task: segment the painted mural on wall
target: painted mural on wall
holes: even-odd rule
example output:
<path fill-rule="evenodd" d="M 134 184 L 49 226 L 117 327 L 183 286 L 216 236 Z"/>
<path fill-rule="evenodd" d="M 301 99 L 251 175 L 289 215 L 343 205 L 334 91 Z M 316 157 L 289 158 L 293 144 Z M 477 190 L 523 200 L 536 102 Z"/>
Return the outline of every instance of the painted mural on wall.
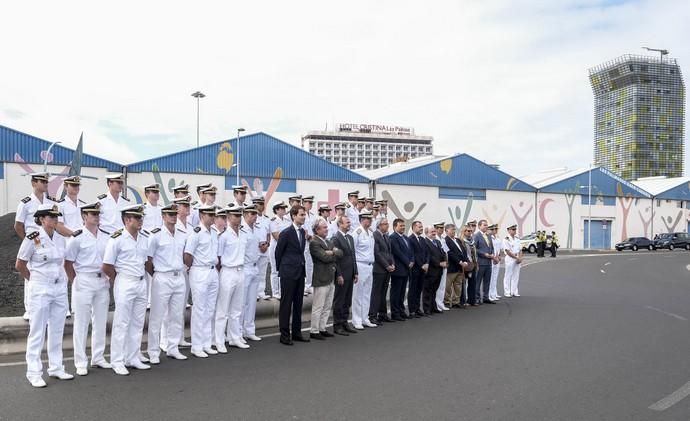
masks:
<path fill-rule="evenodd" d="M 414 222 L 423 209 L 428 205 L 425 201 L 418 206 L 412 201 L 405 201 L 405 203 L 397 203 L 389 191 L 385 190 L 382 193 L 382 198 L 388 201 L 388 208 L 395 216 L 404 220 L 407 228 L 411 227 L 412 222 Z"/>
<path fill-rule="evenodd" d="M 629 192 L 626 196 L 623 192 L 622 184 L 619 181 L 616 188 L 617 190 L 617 199 L 620 205 L 622 211 L 621 236 L 620 241 L 625 241 L 628 237 L 628 218 L 630 210 L 635 200 Z"/>

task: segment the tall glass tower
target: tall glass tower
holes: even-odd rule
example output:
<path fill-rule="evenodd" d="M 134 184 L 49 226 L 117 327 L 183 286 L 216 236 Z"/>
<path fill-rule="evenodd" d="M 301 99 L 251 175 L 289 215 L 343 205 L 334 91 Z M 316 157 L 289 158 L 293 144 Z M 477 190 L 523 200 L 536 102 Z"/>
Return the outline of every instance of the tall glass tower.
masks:
<path fill-rule="evenodd" d="M 684 163 L 684 143 L 685 93 L 681 70 L 674 58 L 625 55 L 590 69 L 589 76 L 595 99 L 594 156 L 595 163 L 628 180 L 654 176 L 683 177 Z"/>

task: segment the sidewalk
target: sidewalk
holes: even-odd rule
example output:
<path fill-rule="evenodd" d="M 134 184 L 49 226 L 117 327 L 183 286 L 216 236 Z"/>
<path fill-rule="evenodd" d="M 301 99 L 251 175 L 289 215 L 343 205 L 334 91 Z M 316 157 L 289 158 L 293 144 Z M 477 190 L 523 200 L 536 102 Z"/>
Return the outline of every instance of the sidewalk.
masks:
<path fill-rule="evenodd" d="M 6 355 L 24 353 L 26 350 L 26 340 L 28 335 L 29 323 L 20 317 L 4 317 L 0 319 L 0 355 Z M 278 325 L 278 317 L 280 300 L 261 300 L 257 302 L 256 321 L 256 330 L 277 327 Z M 66 320 L 64 333 L 63 350 L 73 350 L 72 336 L 73 322 L 73 317 Z M 309 297 L 304 297 L 303 312 L 303 320 L 308 321 L 311 313 L 312 295 L 307 296 Z M 191 308 L 185 311 L 185 326 L 189 326 L 191 312 Z M 147 343 L 147 339 L 148 311 L 144 328 L 143 343 Z M 111 325 L 113 316 L 113 312 L 109 312 L 107 333 L 111 331 Z M 189 330 L 187 327 L 187 337 L 189 340 Z M 109 344 L 110 335 L 108 333 L 107 338 Z"/>

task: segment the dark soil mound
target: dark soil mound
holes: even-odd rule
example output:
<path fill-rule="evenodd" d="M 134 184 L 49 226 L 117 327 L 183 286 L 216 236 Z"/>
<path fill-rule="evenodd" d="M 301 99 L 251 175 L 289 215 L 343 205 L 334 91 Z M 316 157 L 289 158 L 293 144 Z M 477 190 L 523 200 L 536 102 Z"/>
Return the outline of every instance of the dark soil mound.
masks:
<path fill-rule="evenodd" d="M 24 313 L 23 300 L 24 281 L 14 269 L 16 258 L 21 242 L 14 230 L 14 223 L 15 213 L 11 213 L 0 217 L 0 317 L 7 316 L 20 316 Z"/>

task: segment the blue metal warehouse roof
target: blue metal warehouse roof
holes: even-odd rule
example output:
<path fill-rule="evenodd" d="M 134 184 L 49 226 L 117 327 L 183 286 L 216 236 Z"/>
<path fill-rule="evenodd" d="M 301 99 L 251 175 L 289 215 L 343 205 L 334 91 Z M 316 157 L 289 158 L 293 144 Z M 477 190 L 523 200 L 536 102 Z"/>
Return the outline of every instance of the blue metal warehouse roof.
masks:
<path fill-rule="evenodd" d="M 0 160 L 4 162 L 25 162 L 31 164 L 43 164 L 44 160 L 43 156 L 52 142 L 38 138 L 22 132 L 0 125 Z M 122 165 L 114 162 L 102 159 L 92 155 L 83 154 L 81 164 L 84 167 L 99 167 L 106 168 L 112 172 L 120 172 L 122 169 Z M 56 144 L 51 150 L 53 157 L 48 163 L 52 165 L 69 165 L 73 158 L 74 150 Z M 36 168 L 36 172 L 42 170 L 42 165 L 41 168 Z"/>
<path fill-rule="evenodd" d="M 564 169 L 553 171 L 537 173 L 522 178 L 536 186 L 540 192 L 564 194 L 571 194 L 588 195 L 587 187 L 589 186 L 589 168 L 582 168 L 575 170 L 570 170 Z M 610 197 L 627 196 L 647 198 L 651 196 L 648 192 L 605 169 L 601 167 L 593 167 L 591 171 L 592 195 L 596 196 L 600 195 Z"/>
<path fill-rule="evenodd" d="M 650 193 L 652 197 L 660 199 L 671 200 L 679 200 L 686 201 L 690 200 L 690 177 L 677 177 L 673 178 L 657 177 L 650 177 L 633 181 L 634 184 L 646 191 Z"/>
<path fill-rule="evenodd" d="M 314 180 L 348 182 L 368 182 L 367 178 L 316 156 L 297 147 L 262 132 L 240 137 L 240 175 L 250 177 L 273 177 L 279 169 L 284 179 Z M 237 169 L 232 165 L 237 162 L 234 152 L 236 148 L 236 138 L 225 141 L 219 142 L 135 163 L 128 165 L 128 171 L 133 172 L 153 171 L 155 166 L 157 171 L 171 173 L 196 173 L 234 177 Z"/>
<path fill-rule="evenodd" d="M 362 175 L 383 184 L 392 184 L 460 188 L 520 191 L 531 192 L 536 191 L 534 187 L 506 173 L 465 153 L 444 157 L 426 157 L 414 159 L 403 163 L 397 163 L 381 169 L 360 171 Z"/>

